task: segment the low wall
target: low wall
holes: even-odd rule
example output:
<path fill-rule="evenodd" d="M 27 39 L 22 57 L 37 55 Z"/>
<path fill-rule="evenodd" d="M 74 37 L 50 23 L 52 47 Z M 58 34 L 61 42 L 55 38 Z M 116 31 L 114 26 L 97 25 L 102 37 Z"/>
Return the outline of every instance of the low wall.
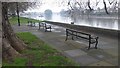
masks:
<path fill-rule="evenodd" d="M 63 23 L 50 21 L 44 21 L 44 22 L 56 25 L 68 28 L 77 29 L 75 30 L 83 31 L 91 33 L 93 33 L 106 36 L 114 37 L 118 37 L 118 34 L 119 30 L 106 29 L 102 28 L 90 27 L 88 26 L 76 25 Z"/>

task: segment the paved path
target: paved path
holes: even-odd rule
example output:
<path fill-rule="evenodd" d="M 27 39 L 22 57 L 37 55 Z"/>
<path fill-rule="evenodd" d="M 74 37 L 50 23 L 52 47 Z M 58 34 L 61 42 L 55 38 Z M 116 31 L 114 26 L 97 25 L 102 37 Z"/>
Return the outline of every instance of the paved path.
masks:
<path fill-rule="evenodd" d="M 71 40 L 65 41 L 65 28 L 53 25 L 51 26 L 53 27 L 52 32 L 43 32 L 45 31 L 41 28 L 42 29 L 38 30 L 38 26 L 36 27 L 29 27 L 25 25 L 19 26 L 21 27 L 14 25 L 13 27 L 16 33 L 17 32 L 30 32 L 35 35 L 42 40 L 49 44 L 50 44 L 50 46 L 56 49 L 66 56 L 70 58 L 82 66 L 114 66 L 118 65 L 118 40 L 114 38 L 99 36 L 100 37 L 99 40 L 98 49 L 94 49 L 86 50 L 87 45 L 88 47 L 88 42 L 87 42 L 82 39 L 78 40 L 73 40 L 75 41 Z"/>

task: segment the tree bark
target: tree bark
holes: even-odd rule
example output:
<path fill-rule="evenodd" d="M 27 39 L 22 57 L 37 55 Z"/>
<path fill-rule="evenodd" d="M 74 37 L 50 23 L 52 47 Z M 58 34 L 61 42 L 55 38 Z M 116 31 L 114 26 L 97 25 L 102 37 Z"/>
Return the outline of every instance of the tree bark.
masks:
<path fill-rule="evenodd" d="M 20 55 L 13 47 L 12 48 L 8 40 L 4 38 L 5 39 L 2 39 L 3 42 L 2 47 L 3 51 L 2 49 L 3 55 L 3 57 L 2 55 L 3 59 L 7 59 L 5 60 L 13 58 L 17 56 L 21 56 Z"/>
<path fill-rule="evenodd" d="M 2 36 L 3 46 L 2 44 L 3 48 L 2 46 L 3 50 L 3 56 L 6 57 L 4 56 L 10 57 L 8 56 L 14 57 L 18 55 L 20 54 L 18 53 L 21 53 L 26 47 L 26 45 L 22 42 L 24 41 L 19 40 L 13 30 L 9 22 L 7 12 L 8 14 L 8 12 L 7 8 L 8 10 L 7 5 L 9 3 L 5 2 L 2 2 Z"/>

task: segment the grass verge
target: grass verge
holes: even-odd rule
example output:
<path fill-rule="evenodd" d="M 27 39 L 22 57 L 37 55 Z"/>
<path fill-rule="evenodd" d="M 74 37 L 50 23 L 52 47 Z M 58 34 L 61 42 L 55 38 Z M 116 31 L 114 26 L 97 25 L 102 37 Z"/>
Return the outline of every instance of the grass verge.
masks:
<path fill-rule="evenodd" d="M 52 48 L 47 44 L 38 38 L 34 35 L 29 32 L 20 32 L 22 33 L 17 33 L 17 36 L 22 40 L 28 45 L 28 49 L 24 51 L 23 52 L 23 56 L 21 57 L 15 57 L 17 58 L 13 59 L 13 62 L 9 63 L 11 62 L 3 62 L 3 66 L 78 66 L 78 64 L 77 64 L 68 58 L 64 56 L 59 52 L 56 50 Z"/>
<path fill-rule="evenodd" d="M 30 21 L 35 22 L 40 22 L 42 20 L 29 19 L 31 18 L 20 17 L 19 20 L 20 18 L 20 23 L 23 24 L 27 24 L 29 20 Z M 9 22 L 13 25 L 18 23 L 18 22 L 17 18 L 18 19 L 15 15 L 15 17 L 11 17 L 9 18 Z"/>

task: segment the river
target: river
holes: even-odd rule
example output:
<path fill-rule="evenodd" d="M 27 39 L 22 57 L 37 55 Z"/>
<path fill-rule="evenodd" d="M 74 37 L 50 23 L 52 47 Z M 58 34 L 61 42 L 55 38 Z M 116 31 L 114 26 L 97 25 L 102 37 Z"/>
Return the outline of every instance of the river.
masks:
<path fill-rule="evenodd" d="M 46 20 L 58 22 L 71 24 L 71 23 L 73 20 L 75 25 L 80 25 L 94 27 L 108 29 L 115 30 L 119 30 L 118 25 L 118 19 L 110 18 L 99 18 L 95 17 L 97 18 L 93 17 L 95 18 L 88 17 L 90 18 L 86 17 L 77 17 L 73 19 L 69 17 L 64 17 L 59 14 L 54 14 L 50 17 L 49 18 L 42 16 L 44 17 L 39 16 L 39 14 L 33 14 L 29 15 L 20 15 L 23 17 L 31 18 L 39 20 Z"/>

